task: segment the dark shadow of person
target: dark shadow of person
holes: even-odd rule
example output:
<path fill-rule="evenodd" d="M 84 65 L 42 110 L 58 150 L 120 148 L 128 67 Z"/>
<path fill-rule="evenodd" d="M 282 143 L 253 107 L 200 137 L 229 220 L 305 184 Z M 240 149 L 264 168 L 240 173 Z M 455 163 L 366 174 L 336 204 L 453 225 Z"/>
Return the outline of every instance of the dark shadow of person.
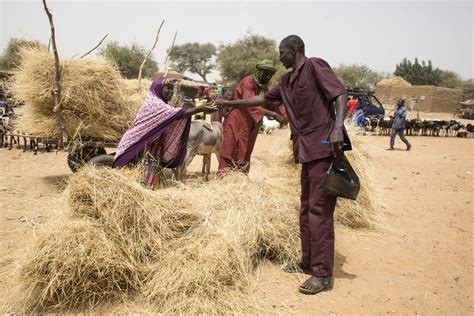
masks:
<path fill-rule="evenodd" d="M 52 186 L 56 188 L 61 191 L 64 191 L 67 185 L 67 182 L 71 175 L 67 174 L 65 175 L 48 176 L 42 177 L 42 179 L 43 181 Z"/>
<path fill-rule="evenodd" d="M 343 270 L 343 266 L 346 261 L 346 257 L 337 251 L 335 251 L 335 261 L 333 271 L 333 278 L 351 279 L 351 280 L 356 278 L 357 276 L 354 274 L 352 274 Z"/>

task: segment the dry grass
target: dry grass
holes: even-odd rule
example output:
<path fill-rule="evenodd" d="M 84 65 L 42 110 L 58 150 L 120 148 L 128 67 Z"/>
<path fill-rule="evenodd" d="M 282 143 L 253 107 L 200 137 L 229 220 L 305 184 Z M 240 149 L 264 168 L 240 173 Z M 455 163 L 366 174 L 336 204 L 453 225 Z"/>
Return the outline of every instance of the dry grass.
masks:
<path fill-rule="evenodd" d="M 41 232 L 21 270 L 20 286 L 26 295 L 23 304 L 26 311 L 45 311 L 89 307 L 101 302 L 110 302 L 117 299 L 136 299 L 160 313 L 187 314 L 219 314 L 256 312 L 258 303 L 253 295 L 255 284 L 255 268 L 265 259 L 282 265 L 298 260 L 300 247 L 298 221 L 300 168 L 291 161 L 290 149 L 286 148 L 274 157 L 269 157 L 272 177 L 264 180 L 252 180 L 241 174 L 230 174 L 220 181 L 196 182 L 186 185 L 179 183 L 153 192 L 140 185 L 141 173 L 140 169 L 114 170 L 87 166 L 71 178 L 67 190 L 69 209 L 61 223 Z M 345 226 L 367 229 L 377 226 L 377 209 L 370 178 L 370 158 L 361 143 L 360 137 L 350 129 L 354 150 L 346 153 L 361 179 L 361 190 L 357 201 L 339 199 L 336 214 L 337 223 Z"/>
<path fill-rule="evenodd" d="M 129 292 L 136 289 L 140 281 L 137 273 L 138 269 L 129 262 L 122 254 L 119 248 L 107 236 L 100 225 L 83 219 L 75 220 L 56 221 L 43 229 L 21 265 L 20 278 L 19 298 L 23 311 L 27 312 L 58 309 L 65 310 L 79 306 L 90 307 L 107 300 L 120 298 Z"/>
<path fill-rule="evenodd" d="M 161 312 L 200 314 L 244 313 L 257 305 L 252 294 L 252 289 L 255 285 L 253 273 L 255 267 L 262 259 L 270 259 L 281 264 L 298 259 L 299 240 L 296 211 L 288 202 L 283 195 L 278 195 L 277 189 L 263 182 L 255 182 L 240 174 L 231 174 L 221 181 L 210 182 L 196 187 L 178 188 L 176 194 L 186 194 L 195 201 L 194 208 L 206 212 L 204 223 L 191 233 L 170 243 L 167 248 L 167 256 L 162 256 L 146 284 L 144 292 L 150 302 L 155 302 L 156 309 Z M 163 279 L 163 273 L 169 277 Z"/>
<path fill-rule="evenodd" d="M 255 307 L 255 300 L 252 295 L 254 267 L 262 260 L 267 259 L 283 264 L 298 259 L 299 239 L 297 220 L 297 208 L 275 186 L 261 181 L 252 181 L 242 174 L 231 174 L 221 181 L 214 181 L 189 186 L 179 185 L 154 192 L 144 188 L 128 173 L 116 170 L 86 167 L 73 177 L 67 188 L 70 210 L 66 216 L 64 224 L 43 232 L 33 247 L 30 257 L 23 265 L 21 282 L 23 291 L 38 294 L 30 296 L 24 305 L 30 311 L 36 311 L 87 306 L 119 297 L 133 290 L 158 312 L 217 314 L 248 311 Z M 95 288 L 101 286 L 92 267 L 101 267 L 102 260 L 97 263 L 98 253 L 108 258 L 110 275 L 126 266 L 128 279 L 115 288 L 106 283 L 105 289 Z M 84 223 L 91 227 L 91 237 L 83 229 L 80 236 L 87 235 L 74 242 L 76 232 L 64 227 L 75 227 L 74 223 Z M 69 262 L 67 273 L 60 269 L 44 269 L 55 262 Z M 54 282 L 54 292 L 69 294 L 57 296 L 49 289 Z M 42 249 L 50 249 L 46 256 Z M 87 238 L 99 238 L 98 242 Z M 74 296 L 69 295 L 73 290 Z"/>
<path fill-rule="evenodd" d="M 357 229 L 373 229 L 381 225 L 380 210 L 377 191 L 373 183 L 372 176 L 371 158 L 364 146 L 362 136 L 357 133 L 355 128 L 350 124 L 346 125 L 353 148 L 354 149 L 345 153 L 352 166 L 358 175 L 361 183 L 361 188 L 356 201 L 340 198 L 338 199 L 335 214 L 335 222 L 344 226 Z M 287 195 L 288 199 L 293 199 L 293 203 L 299 203 L 300 189 L 300 177 L 301 169 L 300 165 L 295 165 L 292 150 L 292 143 L 290 140 L 287 146 L 283 146 L 279 153 L 275 156 L 265 160 L 267 165 L 272 167 L 269 173 L 273 175 L 270 180 L 272 184 L 278 186 L 279 190 L 283 192 Z"/>
<path fill-rule="evenodd" d="M 129 258 L 134 261 L 143 262 L 158 254 L 165 241 L 178 237 L 202 221 L 202 215 L 192 207 L 192 201 L 182 196 L 174 194 L 173 190 L 162 190 L 157 193 L 146 189 L 133 179 L 129 172 L 125 173 L 120 171 L 101 168 L 83 168 L 79 174 L 71 179 L 67 189 L 70 208 L 70 218 L 85 218 L 98 222 L 107 233 Z"/>
<path fill-rule="evenodd" d="M 61 101 L 62 115 L 65 119 L 67 132 L 70 136 L 89 137 L 112 141 L 118 141 L 127 129 L 142 101 L 138 92 L 138 84 L 128 83 L 122 79 L 117 69 L 103 58 L 87 58 L 80 59 L 66 59 L 60 60 L 61 74 Z M 54 62 L 53 56 L 46 50 L 39 48 L 24 48 L 21 52 L 22 62 L 20 67 L 15 71 L 12 89 L 15 97 L 25 101 L 23 116 L 19 119 L 17 129 L 32 134 L 51 137 L 60 137 L 61 134 L 57 117 L 53 114 L 54 102 L 53 94 Z"/>
<path fill-rule="evenodd" d="M 355 127 L 348 126 L 348 131 L 352 144 L 353 150 L 346 152 L 346 156 L 359 177 L 361 187 L 357 199 L 354 201 L 346 199 L 338 199 L 335 215 L 335 220 L 339 223 L 350 228 L 363 229 L 373 229 L 381 225 L 380 203 L 378 200 L 378 194 L 372 178 L 372 166 L 371 168 L 372 159 L 363 145 L 362 136 L 356 133 Z"/>

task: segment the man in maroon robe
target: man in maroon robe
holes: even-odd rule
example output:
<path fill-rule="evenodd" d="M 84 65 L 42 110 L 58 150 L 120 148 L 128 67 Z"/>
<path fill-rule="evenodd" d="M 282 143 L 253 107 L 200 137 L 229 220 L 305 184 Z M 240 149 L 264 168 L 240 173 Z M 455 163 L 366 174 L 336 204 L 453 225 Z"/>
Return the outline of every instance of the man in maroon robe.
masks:
<path fill-rule="evenodd" d="M 223 142 L 221 146 L 218 173 L 221 174 L 227 170 L 232 169 L 236 169 L 248 173 L 250 168 L 250 160 L 251 156 L 259 130 L 260 122 L 265 114 L 278 120 L 283 120 L 280 115 L 267 109 L 258 106 L 250 108 L 231 108 L 224 120 L 223 125 Z M 268 83 L 276 71 L 273 61 L 267 60 L 263 60 L 257 64 L 255 73 L 242 79 L 235 89 L 234 95 L 234 99 L 238 100 L 264 94 L 267 91 Z"/>
<path fill-rule="evenodd" d="M 263 96 L 256 96 L 245 100 L 219 101 L 217 105 L 245 108 L 275 102 L 283 103 L 290 122 L 291 134 L 295 159 L 302 164 L 301 183 L 300 231 L 302 250 L 301 262 L 295 264 L 294 271 L 311 274 L 310 278 L 299 287 L 299 291 L 306 294 L 313 294 L 332 288 L 332 279 L 334 259 L 334 230 L 333 215 L 336 203 L 336 197 L 325 193 L 322 188 L 325 174 L 334 158 L 350 148 L 350 142 L 344 132 L 343 122 L 346 109 L 347 96 L 345 88 L 338 79 L 327 62 L 319 58 L 306 58 L 304 43 L 297 35 L 291 35 L 282 40 L 279 47 L 280 59 L 286 68 L 292 68 L 292 71 L 284 75 L 277 86 L 273 88 Z"/>

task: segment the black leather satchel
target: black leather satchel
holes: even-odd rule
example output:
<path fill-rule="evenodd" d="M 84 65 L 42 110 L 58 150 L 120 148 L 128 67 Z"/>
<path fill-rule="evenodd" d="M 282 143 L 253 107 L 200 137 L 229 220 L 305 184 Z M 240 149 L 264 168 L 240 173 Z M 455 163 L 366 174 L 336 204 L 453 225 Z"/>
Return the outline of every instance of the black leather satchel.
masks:
<path fill-rule="evenodd" d="M 353 169 L 345 155 L 335 158 L 331 164 L 326 174 L 323 184 L 323 190 L 328 194 L 333 195 L 344 198 L 355 200 L 358 194 L 360 189 L 360 185 L 359 178 Z"/>

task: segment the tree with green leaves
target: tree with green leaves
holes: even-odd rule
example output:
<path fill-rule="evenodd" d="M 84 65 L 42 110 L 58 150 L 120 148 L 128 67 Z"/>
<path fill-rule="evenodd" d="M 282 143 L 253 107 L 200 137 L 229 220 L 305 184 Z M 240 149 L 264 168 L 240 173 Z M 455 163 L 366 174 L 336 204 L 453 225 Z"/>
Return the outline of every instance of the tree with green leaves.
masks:
<path fill-rule="evenodd" d="M 201 43 L 184 43 L 186 44 L 174 46 L 168 53 L 171 64 L 171 68 L 181 73 L 188 71 L 202 77 L 203 81 L 207 82 L 207 75 L 214 69 L 215 65 L 211 60 L 216 53 L 216 47 L 210 43 L 199 44 Z"/>
<path fill-rule="evenodd" d="M 422 61 L 420 65 L 417 57 L 413 63 L 405 58 L 400 63 L 396 65 L 396 69 L 394 75 L 402 77 L 413 85 L 432 85 L 439 86 L 441 82 L 441 70 L 438 68 L 434 68 L 430 60 L 428 62 Z"/>
<path fill-rule="evenodd" d="M 105 47 L 101 49 L 99 54 L 115 63 L 120 72 L 124 77 L 129 79 L 138 78 L 139 70 L 142 63 L 146 56 L 146 50 L 137 44 L 132 44 L 132 46 L 122 45 L 115 41 L 108 43 Z M 142 73 L 143 77 L 151 77 L 158 72 L 158 65 L 152 58 L 148 58 L 143 68 Z"/>
<path fill-rule="evenodd" d="M 474 78 L 470 78 L 472 79 L 465 80 L 463 83 L 463 85 L 464 99 L 467 100 L 469 99 L 474 100 Z"/>
<path fill-rule="evenodd" d="M 365 65 L 359 65 L 355 64 L 347 65 L 342 64 L 334 68 L 334 72 L 344 85 L 348 88 L 359 88 L 367 90 L 373 90 L 378 82 L 382 79 L 388 77 L 385 74 L 372 70 Z"/>
<path fill-rule="evenodd" d="M 46 48 L 46 46 L 38 41 L 34 40 L 19 39 L 15 38 L 11 38 L 8 43 L 1 56 L 0 57 L 0 69 L 5 70 L 11 70 L 17 67 L 21 62 L 20 50 L 24 47 L 42 47 Z"/>
<path fill-rule="evenodd" d="M 456 72 L 448 70 L 441 70 L 440 79 L 440 86 L 443 87 L 457 89 L 462 89 L 464 83 L 462 79 Z"/>
<path fill-rule="evenodd" d="M 271 84 L 278 80 L 285 71 L 283 66 L 279 62 L 279 55 L 277 49 L 276 42 L 272 39 L 258 35 L 247 33 L 244 37 L 239 39 L 234 43 L 220 46 L 217 58 L 218 69 L 219 68 L 223 83 L 229 85 L 235 85 L 246 76 L 255 72 L 255 67 L 258 62 L 264 59 L 268 59 L 273 61 L 277 68 L 277 72 L 273 77 Z"/>

